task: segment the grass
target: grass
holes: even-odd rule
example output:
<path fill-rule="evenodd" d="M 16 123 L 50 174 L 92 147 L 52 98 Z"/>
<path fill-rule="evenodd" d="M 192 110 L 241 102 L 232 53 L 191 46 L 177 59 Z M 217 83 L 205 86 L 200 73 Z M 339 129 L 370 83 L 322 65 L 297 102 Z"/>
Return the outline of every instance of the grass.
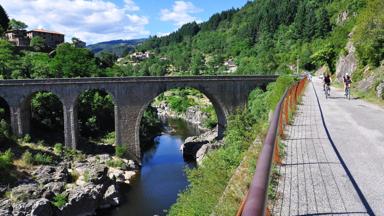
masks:
<path fill-rule="evenodd" d="M 106 162 L 107 166 L 112 167 L 119 168 L 123 168 L 125 165 L 124 161 L 120 159 L 113 159 L 109 160 Z"/>
<path fill-rule="evenodd" d="M 53 203 L 52 201 L 53 205 L 54 205 L 59 208 L 63 207 L 68 201 L 68 196 L 64 194 L 57 194 L 53 199 Z"/>

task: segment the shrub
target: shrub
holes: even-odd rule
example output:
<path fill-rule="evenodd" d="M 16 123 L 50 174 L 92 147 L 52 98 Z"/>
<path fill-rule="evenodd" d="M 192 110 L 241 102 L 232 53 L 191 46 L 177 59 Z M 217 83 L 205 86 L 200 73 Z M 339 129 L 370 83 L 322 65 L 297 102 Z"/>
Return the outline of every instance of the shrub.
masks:
<path fill-rule="evenodd" d="M 118 157 L 122 158 L 126 156 L 127 150 L 128 150 L 126 146 L 121 146 L 117 145 L 115 148 L 115 155 Z"/>
<path fill-rule="evenodd" d="M 107 166 L 111 167 L 122 168 L 123 168 L 125 164 L 123 160 L 119 159 L 112 159 L 107 161 Z"/>
<path fill-rule="evenodd" d="M 74 171 L 70 172 L 70 182 L 74 183 L 75 182 L 77 181 L 80 175 L 76 170 L 72 170 Z"/>
<path fill-rule="evenodd" d="M 64 151 L 63 146 L 64 145 L 60 143 L 56 143 L 54 146 L 54 153 L 57 155 L 62 155 L 63 153 L 63 149 Z"/>
<path fill-rule="evenodd" d="M 28 134 L 27 134 L 23 137 L 22 141 L 25 143 L 29 143 L 31 140 L 31 136 Z"/>
<path fill-rule="evenodd" d="M 90 178 L 90 174 L 88 170 L 85 171 L 83 177 L 84 175 L 84 180 L 85 182 L 89 182 Z"/>
<path fill-rule="evenodd" d="M 55 201 L 51 202 L 57 207 L 60 208 L 64 206 L 68 201 L 68 199 L 67 195 L 63 194 L 58 194 L 52 199 Z"/>
<path fill-rule="evenodd" d="M 12 166 L 13 160 L 14 155 L 10 149 L 9 149 L 3 153 L 0 153 L 0 170 L 3 171 L 7 170 Z"/>
<path fill-rule="evenodd" d="M 22 161 L 23 161 L 25 165 L 32 165 L 34 160 L 33 161 L 33 156 L 31 152 L 27 151 L 23 153 L 22 157 Z"/>
<path fill-rule="evenodd" d="M 52 164 L 53 159 L 52 158 L 50 155 L 38 153 L 35 156 L 34 154 L 33 161 L 35 165 L 47 165 Z"/>

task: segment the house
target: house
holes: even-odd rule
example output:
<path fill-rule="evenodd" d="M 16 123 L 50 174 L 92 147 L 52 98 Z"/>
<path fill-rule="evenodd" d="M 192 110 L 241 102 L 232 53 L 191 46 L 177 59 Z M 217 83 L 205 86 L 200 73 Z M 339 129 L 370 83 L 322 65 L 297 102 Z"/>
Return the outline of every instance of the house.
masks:
<path fill-rule="evenodd" d="M 136 52 L 131 54 L 130 57 L 133 60 L 141 61 L 147 59 L 151 57 L 149 56 L 153 55 L 149 52 L 147 50 L 146 52 L 142 53 L 144 52 Z"/>
<path fill-rule="evenodd" d="M 15 45 L 15 46 L 20 47 L 29 47 L 30 41 L 31 40 L 27 37 L 26 36 L 27 31 L 25 30 L 10 30 L 5 33 L 5 36 L 7 40 Z"/>
<path fill-rule="evenodd" d="M 228 73 L 232 73 L 236 71 L 237 70 L 237 66 L 233 60 L 232 59 L 230 59 L 226 61 L 225 60 L 224 65 L 228 69 L 227 71 Z"/>
<path fill-rule="evenodd" d="M 46 48 L 51 49 L 55 49 L 57 45 L 63 43 L 64 41 L 64 34 L 63 34 L 56 32 L 49 31 L 42 29 L 36 29 L 34 30 L 29 31 L 23 30 L 10 30 L 5 33 L 5 35 L 6 39 L 18 47 L 25 48 L 30 47 L 30 43 L 31 39 L 38 36 L 42 38 L 44 40 L 44 44 Z"/>
<path fill-rule="evenodd" d="M 64 43 L 64 34 L 59 33 L 57 32 L 49 31 L 42 29 L 36 29 L 27 32 L 27 36 L 30 40 L 31 39 L 34 37 L 38 36 L 42 38 L 43 38 L 45 46 L 52 49 L 55 49 L 58 44 Z"/>

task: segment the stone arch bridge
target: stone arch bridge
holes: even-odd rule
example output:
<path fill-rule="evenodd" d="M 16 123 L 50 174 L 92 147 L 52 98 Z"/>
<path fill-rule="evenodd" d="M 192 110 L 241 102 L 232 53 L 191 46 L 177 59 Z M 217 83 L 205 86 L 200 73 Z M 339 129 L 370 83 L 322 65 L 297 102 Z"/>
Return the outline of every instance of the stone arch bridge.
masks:
<path fill-rule="evenodd" d="M 219 136 L 222 136 L 224 130 L 227 122 L 227 116 L 237 108 L 246 105 L 249 93 L 254 89 L 258 87 L 265 88 L 267 84 L 276 80 L 277 76 L 195 76 L 191 77 L 135 77 L 113 78 L 81 78 L 59 79 L 23 80 L 0 80 L 0 95 L 9 105 L 11 125 L 13 133 L 18 136 L 22 136 L 29 133 L 30 127 L 30 101 L 32 97 L 36 92 L 43 91 L 51 92 L 57 96 L 63 104 L 64 124 L 64 138 L 66 147 L 77 148 L 79 135 L 78 124 L 77 100 L 80 94 L 85 91 L 94 89 L 107 91 L 113 98 L 115 107 L 114 107 L 116 142 L 117 145 L 128 145 L 129 152 L 136 160 L 140 160 L 141 151 L 140 148 L 139 135 L 140 121 L 145 110 L 155 97 L 164 92 L 171 89 L 188 87 L 195 88 L 207 96 L 213 105 L 218 118 L 219 130 Z"/>

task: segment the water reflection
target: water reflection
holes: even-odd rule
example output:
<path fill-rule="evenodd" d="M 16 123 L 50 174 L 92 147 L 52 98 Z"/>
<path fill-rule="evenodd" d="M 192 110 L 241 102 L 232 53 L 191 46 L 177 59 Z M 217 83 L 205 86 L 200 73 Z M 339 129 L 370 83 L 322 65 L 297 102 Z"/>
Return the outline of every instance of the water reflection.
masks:
<path fill-rule="evenodd" d="M 153 147 L 144 152 L 142 160 L 142 167 L 140 173 L 137 178 L 133 181 L 131 186 L 123 188 L 124 194 L 123 204 L 118 208 L 105 212 L 100 212 L 99 215 L 121 216 L 154 215 L 166 215 L 166 210 L 176 201 L 178 193 L 186 188 L 188 184 L 184 170 L 186 166 L 194 168 L 195 164 L 184 161 L 183 157 L 179 149 L 185 138 L 189 136 L 198 135 L 200 132 L 198 128 L 179 119 L 170 119 L 166 121 L 166 132 L 155 138 Z"/>

